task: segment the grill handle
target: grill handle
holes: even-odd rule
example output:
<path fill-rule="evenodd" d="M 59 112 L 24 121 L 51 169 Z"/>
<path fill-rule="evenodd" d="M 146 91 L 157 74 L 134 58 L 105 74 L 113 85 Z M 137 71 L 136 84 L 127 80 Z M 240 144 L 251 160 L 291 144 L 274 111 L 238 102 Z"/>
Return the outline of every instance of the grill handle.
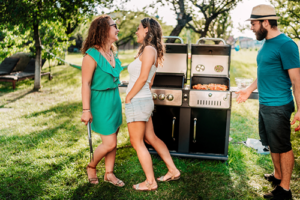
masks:
<path fill-rule="evenodd" d="M 193 139 L 193 143 L 196 143 L 196 128 L 197 122 L 197 118 L 194 118 L 194 126 Z"/>
<path fill-rule="evenodd" d="M 183 39 L 177 36 L 164 36 L 161 38 L 174 39 L 179 39 L 181 42 L 181 44 L 184 44 Z"/>
<path fill-rule="evenodd" d="M 217 41 L 221 41 L 225 44 L 223 45 L 226 45 L 226 43 L 223 39 L 219 38 L 200 38 L 196 43 L 196 44 L 200 44 L 198 43 L 202 40 L 210 40 Z"/>
<path fill-rule="evenodd" d="M 174 132 L 175 128 L 175 123 L 176 117 L 173 117 L 172 126 L 172 137 L 175 142 Z"/>

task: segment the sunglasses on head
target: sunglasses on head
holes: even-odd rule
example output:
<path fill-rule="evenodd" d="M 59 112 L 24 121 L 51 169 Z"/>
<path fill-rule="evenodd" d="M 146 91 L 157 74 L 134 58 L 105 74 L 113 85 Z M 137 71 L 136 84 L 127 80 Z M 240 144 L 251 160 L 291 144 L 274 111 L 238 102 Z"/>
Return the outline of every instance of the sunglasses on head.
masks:
<path fill-rule="evenodd" d="M 112 24 L 109 26 L 113 26 L 117 29 L 118 29 L 117 26 L 117 24 Z"/>

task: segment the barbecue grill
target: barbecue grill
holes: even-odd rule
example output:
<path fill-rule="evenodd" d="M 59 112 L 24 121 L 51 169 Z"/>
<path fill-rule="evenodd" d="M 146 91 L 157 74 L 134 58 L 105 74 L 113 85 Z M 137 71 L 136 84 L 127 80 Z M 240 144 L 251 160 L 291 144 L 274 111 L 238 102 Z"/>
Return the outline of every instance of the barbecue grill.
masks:
<path fill-rule="evenodd" d="M 212 45 L 198 44 L 202 40 L 207 40 L 206 38 L 202 38 L 197 41 L 197 44 L 192 44 L 191 47 L 192 60 L 191 69 L 191 85 L 202 84 L 211 84 L 209 83 L 226 85 L 229 90 L 223 91 L 200 90 L 190 89 L 189 106 L 191 107 L 190 136 L 190 145 L 189 147 L 190 153 L 195 153 L 204 158 L 209 158 L 223 160 L 227 160 L 228 151 L 229 135 L 230 124 L 231 106 L 230 79 L 230 60 L 231 46 L 226 44 L 222 39 L 210 39 L 213 40 L 217 40 L 222 41 L 224 45 Z"/>
<path fill-rule="evenodd" d="M 152 89 L 153 100 L 155 105 L 152 118 L 155 133 L 167 146 L 171 155 L 184 157 L 188 157 L 208 159 L 227 160 L 231 107 L 230 79 L 229 76 L 231 47 L 220 39 L 211 39 L 222 41 L 224 45 L 213 45 L 199 44 L 200 40 L 207 40 L 202 38 L 195 43 L 191 45 L 191 75 L 190 82 L 192 86 L 198 84 L 220 84 L 228 86 L 228 90 L 224 91 L 199 90 L 191 89 L 188 85 L 184 85 L 187 78 L 188 45 L 183 43 L 181 39 L 181 44 L 166 44 L 166 51 L 164 64 L 163 68 L 158 68 L 154 81 Z M 147 144 L 150 153 L 157 153 L 151 146 Z"/>

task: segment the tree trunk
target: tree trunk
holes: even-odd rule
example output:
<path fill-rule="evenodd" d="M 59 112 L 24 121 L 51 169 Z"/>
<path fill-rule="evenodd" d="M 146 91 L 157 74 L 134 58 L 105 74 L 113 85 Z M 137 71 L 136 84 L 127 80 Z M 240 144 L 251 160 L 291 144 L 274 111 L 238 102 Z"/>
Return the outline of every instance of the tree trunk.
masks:
<path fill-rule="evenodd" d="M 37 91 L 40 90 L 41 86 L 41 52 L 41 42 L 39 32 L 39 28 L 38 30 L 39 25 L 37 21 L 33 26 L 34 30 L 34 38 L 36 51 L 35 64 L 35 73 L 34 86 L 33 90 Z"/>
<path fill-rule="evenodd" d="M 208 18 L 210 19 L 207 19 L 205 23 L 205 27 L 203 32 L 201 32 L 201 36 L 199 37 L 203 38 L 201 37 L 206 37 L 209 27 L 210 23 L 211 25 L 212 19 Z"/>
<path fill-rule="evenodd" d="M 175 28 L 172 31 L 170 35 L 171 36 L 179 36 L 179 35 L 182 30 L 186 25 L 186 24 L 192 20 L 192 16 L 191 18 L 190 14 L 186 14 L 185 9 L 184 0 L 180 0 L 176 3 L 179 5 L 179 9 L 180 13 L 177 13 L 177 24 Z M 169 39 L 165 42 L 168 43 L 174 43 L 176 39 Z M 174 1 L 173 4 L 175 3 Z"/>
<path fill-rule="evenodd" d="M 185 26 L 185 23 L 182 27 L 182 25 L 178 23 L 175 28 L 174 28 L 170 34 L 170 36 L 179 36 L 180 33 Z M 171 38 L 167 39 L 166 43 L 174 43 L 176 39 L 172 39 Z"/>

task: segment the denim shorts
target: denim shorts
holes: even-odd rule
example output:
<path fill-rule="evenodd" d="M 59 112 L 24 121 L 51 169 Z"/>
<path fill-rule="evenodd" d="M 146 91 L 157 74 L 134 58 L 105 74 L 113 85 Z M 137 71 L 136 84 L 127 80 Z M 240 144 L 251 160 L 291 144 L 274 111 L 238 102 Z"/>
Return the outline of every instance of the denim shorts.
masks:
<path fill-rule="evenodd" d="M 269 146 L 272 153 L 284 153 L 292 150 L 292 146 L 290 140 L 291 129 L 290 121 L 291 115 L 294 111 L 294 101 L 292 101 L 286 105 L 280 106 L 268 106 L 260 104 L 259 107 L 259 133 L 261 141 L 264 146 Z"/>
<path fill-rule="evenodd" d="M 125 111 L 126 119 L 127 123 L 139 121 L 148 121 L 151 115 L 154 108 L 154 103 L 152 97 L 148 97 L 146 98 L 133 98 L 130 103 L 125 103 Z"/>

